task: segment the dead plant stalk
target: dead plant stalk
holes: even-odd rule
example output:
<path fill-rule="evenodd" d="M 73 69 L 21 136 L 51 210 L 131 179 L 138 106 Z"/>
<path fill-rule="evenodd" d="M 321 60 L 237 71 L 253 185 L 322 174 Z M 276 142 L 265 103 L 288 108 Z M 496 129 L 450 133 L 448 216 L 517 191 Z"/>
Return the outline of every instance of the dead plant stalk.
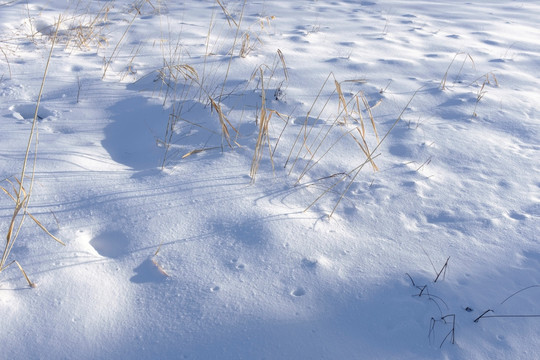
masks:
<path fill-rule="evenodd" d="M 59 17 L 53 37 L 38 96 L 31 128 L 21 172 L 20 179 L 15 179 L 17 184 L 11 183 L 13 190 L 13 196 L 9 191 L 2 187 L 0 188 L 7 194 L 8 194 L 15 203 L 12 217 L 8 229 L 6 237 L 6 242 L 0 263 L 0 273 L 14 263 L 17 265 L 31 288 L 36 286 L 28 277 L 19 262 L 15 260 L 8 263 L 8 259 L 14 244 L 19 234 L 25 219 L 27 215 L 44 231 L 55 240 L 64 245 L 59 239 L 50 234 L 44 226 L 33 216 L 28 211 L 31 196 L 33 188 L 37 158 L 38 132 L 37 124 L 38 120 L 38 111 L 52 55 L 56 42 L 60 25 L 63 20 Z M 25 190 L 24 181 L 26 177 L 30 150 L 34 143 L 34 157 L 31 169 L 29 190 Z M 20 216 L 18 224 L 16 222 Z"/>

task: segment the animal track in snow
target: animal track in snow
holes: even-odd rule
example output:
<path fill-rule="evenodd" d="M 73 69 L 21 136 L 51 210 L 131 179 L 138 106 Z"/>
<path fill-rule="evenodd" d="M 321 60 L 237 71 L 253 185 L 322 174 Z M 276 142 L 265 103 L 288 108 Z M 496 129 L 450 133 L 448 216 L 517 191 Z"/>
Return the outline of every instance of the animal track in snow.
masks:
<path fill-rule="evenodd" d="M 509 217 L 515 220 L 522 221 L 520 220 L 524 220 L 528 217 L 527 216 L 516 211 L 513 210 L 508 213 L 508 215 Z"/>
<path fill-rule="evenodd" d="M 96 250 L 99 255 L 110 258 L 117 258 L 122 256 L 126 254 L 129 243 L 129 239 L 122 233 L 118 231 L 109 231 L 100 234 L 92 239 L 89 244 Z"/>
<path fill-rule="evenodd" d="M 12 112 L 12 116 L 16 119 L 21 121 L 25 120 L 32 121 L 34 117 L 36 108 L 34 104 L 29 104 L 27 105 L 20 105 L 12 106 L 9 108 Z M 38 120 L 51 120 L 59 115 L 56 113 L 58 112 L 49 110 L 45 107 L 41 106 L 38 110 L 38 114 L 37 116 Z"/>
<path fill-rule="evenodd" d="M 291 292 L 292 297 L 293 296 L 296 297 L 300 297 L 306 295 L 306 291 L 303 287 L 299 287 L 295 289 Z"/>
<path fill-rule="evenodd" d="M 320 119 L 311 117 L 298 117 L 293 120 L 293 123 L 296 125 L 300 125 L 305 126 L 303 125 L 309 126 L 320 125 L 324 123 L 324 121 Z"/>
<path fill-rule="evenodd" d="M 313 269 L 317 267 L 318 263 L 317 259 L 304 258 L 303 260 L 302 258 L 302 267 L 306 269 Z"/>
<path fill-rule="evenodd" d="M 241 271 L 245 269 L 245 265 L 244 264 L 239 262 L 238 259 L 232 259 L 230 263 L 231 268 L 235 270 Z"/>

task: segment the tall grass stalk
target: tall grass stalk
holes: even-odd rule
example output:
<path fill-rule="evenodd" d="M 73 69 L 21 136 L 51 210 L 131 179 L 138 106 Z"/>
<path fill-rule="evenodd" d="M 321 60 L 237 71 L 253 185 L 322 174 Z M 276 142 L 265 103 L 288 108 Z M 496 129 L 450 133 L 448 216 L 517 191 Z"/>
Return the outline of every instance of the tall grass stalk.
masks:
<path fill-rule="evenodd" d="M 218 102 L 221 102 L 222 96 L 223 98 L 224 91 L 228 78 L 232 61 L 234 57 L 234 53 L 238 39 L 241 26 L 244 14 L 244 11 L 247 0 L 244 0 L 238 23 L 232 19 L 236 26 L 236 32 L 233 44 L 231 50 L 231 55 L 228 64 L 226 73 L 224 78 L 222 87 L 221 92 L 218 98 Z M 232 18 L 228 13 L 223 5 L 218 1 L 218 2 L 227 16 L 227 19 Z"/>
<path fill-rule="evenodd" d="M 12 73 L 10 63 L 6 53 L 2 48 L 1 46 L 0 48 L 0 52 L 4 58 L 7 64 L 9 75 L 10 80 L 12 76 Z"/>
<path fill-rule="evenodd" d="M 105 61 L 103 74 L 101 79 L 104 79 L 106 75 L 108 69 L 111 64 L 116 56 L 121 44 L 132 26 L 134 22 L 141 13 L 142 8 L 146 1 L 141 1 L 134 5 L 135 13 L 129 23 L 113 50 L 108 60 Z"/>
<path fill-rule="evenodd" d="M 18 266 L 30 286 L 35 288 L 35 284 L 31 282 L 27 275 L 18 261 L 14 260 L 8 263 L 8 259 L 25 220 L 27 215 L 43 230 L 54 239 L 63 245 L 65 244 L 54 236 L 33 216 L 28 211 L 30 201 L 33 188 L 37 158 L 38 132 L 37 124 L 38 120 L 38 112 L 50 62 L 57 38 L 59 29 L 62 19 L 59 17 L 53 37 L 38 96 L 31 128 L 21 172 L 20 179 L 15 179 L 17 184 L 11 183 L 13 195 L 9 191 L 2 187 L 1 188 L 15 203 L 13 214 L 11 219 L 6 237 L 6 242 L 0 263 L 0 273 L 14 263 Z M 28 191 L 25 189 L 24 182 L 27 175 L 28 162 L 32 145 L 34 143 L 34 156 L 31 169 L 30 182 Z"/>

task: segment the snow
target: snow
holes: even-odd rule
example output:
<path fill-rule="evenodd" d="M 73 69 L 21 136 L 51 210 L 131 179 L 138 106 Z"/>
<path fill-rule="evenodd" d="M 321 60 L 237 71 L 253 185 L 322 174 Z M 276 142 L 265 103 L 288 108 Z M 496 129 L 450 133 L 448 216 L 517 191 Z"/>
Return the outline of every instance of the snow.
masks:
<path fill-rule="evenodd" d="M 540 206 L 538 95 L 540 59 L 540 5 L 531 1 L 294 1 L 59 1 L 0 1 L 0 178 L 6 191 L 20 175 L 38 95 L 59 16 L 61 20 L 37 117 L 39 146 L 29 212 L 66 245 L 59 245 L 27 217 L 8 260 L 17 260 L 37 287 L 31 289 L 15 264 L 0 271 L 0 305 L 2 357 L 17 359 L 432 359 L 528 359 L 536 357 L 540 327 L 540 243 L 538 238 Z M 13 213 L 13 201 L 2 193 L 0 200 L 0 231 L 5 239 Z M 264 106 L 270 118 L 256 173 L 251 172 Z M 358 106 L 363 116 L 365 139 L 377 171 L 362 152 Z M 339 82 L 347 110 L 336 91 Z M 379 142 L 363 98 L 372 113 Z"/>

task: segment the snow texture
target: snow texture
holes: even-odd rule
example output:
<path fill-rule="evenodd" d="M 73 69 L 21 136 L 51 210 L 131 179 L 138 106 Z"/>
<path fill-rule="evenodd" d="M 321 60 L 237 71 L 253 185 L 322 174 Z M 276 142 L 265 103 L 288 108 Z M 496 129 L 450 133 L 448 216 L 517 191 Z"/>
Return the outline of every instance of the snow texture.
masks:
<path fill-rule="evenodd" d="M 66 245 L 62 247 L 27 217 L 8 260 L 17 260 L 37 287 L 31 289 L 15 264 L 0 272 L 1 357 L 10 359 L 534 359 L 540 347 L 540 162 L 539 124 L 540 4 L 534 1 L 430 1 L 416 0 L 182 1 L 152 0 L 70 1 L 0 0 L 0 176 L 7 191 L 20 175 L 45 68 L 58 22 L 61 18 L 36 120 L 39 140 L 33 190 L 28 211 Z M 13 214 L 13 201 L 2 192 L 0 199 L 0 231 L 4 240 Z"/>

